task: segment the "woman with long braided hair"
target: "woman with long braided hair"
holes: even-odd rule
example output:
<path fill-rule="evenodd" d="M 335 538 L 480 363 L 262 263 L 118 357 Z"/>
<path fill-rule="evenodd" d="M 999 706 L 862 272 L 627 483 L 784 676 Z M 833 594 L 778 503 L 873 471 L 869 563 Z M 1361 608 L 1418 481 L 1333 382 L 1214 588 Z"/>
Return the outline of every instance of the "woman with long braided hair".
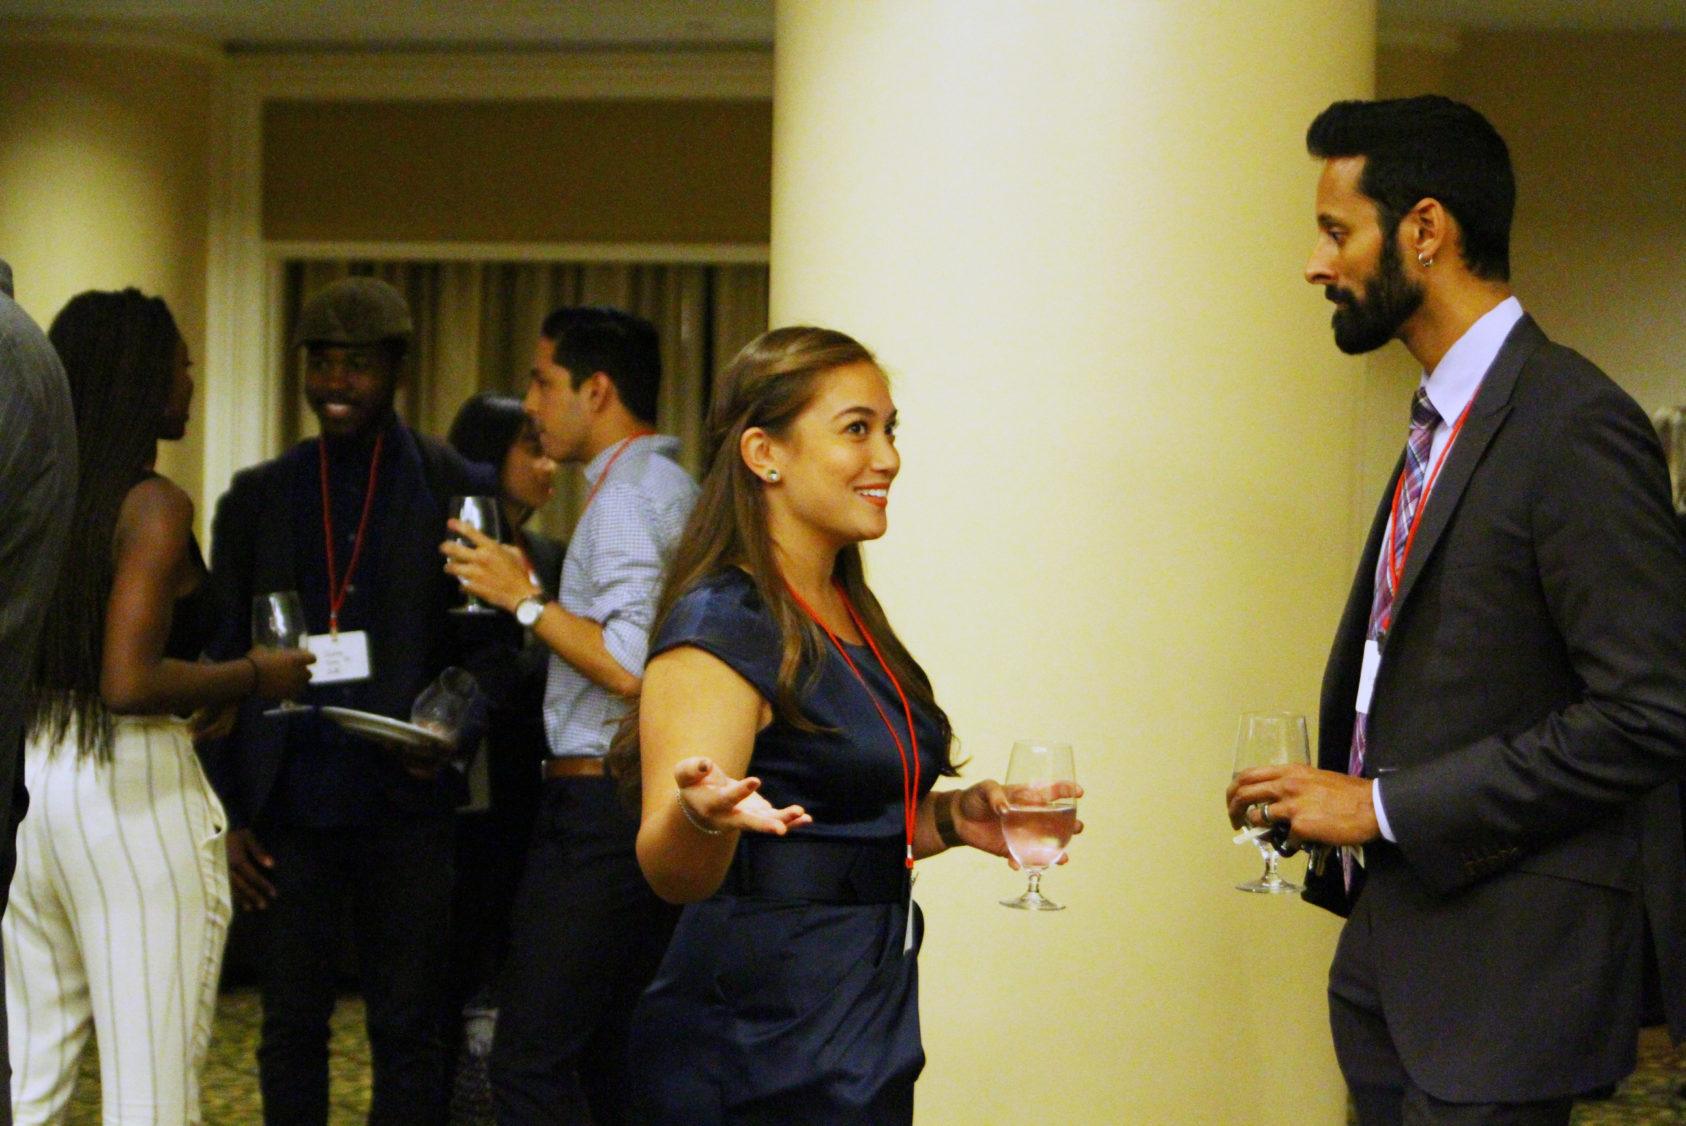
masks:
<path fill-rule="evenodd" d="M 308 676 L 308 652 L 257 651 L 219 664 L 198 661 L 208 635 L 204 564 L 192 533 L 192 503 L 180 487 L 153 472 L 157 442 L 184 436 L 193 386 L 185 344 L 164 301 L 130 290 L 79 294 L 56 318 L 48 333 L 66 368 L 77 425 L 80 473 L 69 549 L 48 612 L 32 682 L 24 770 L 31 803 L 17 840 L 18 864 L 3 933 L 14 1117 L 19 1125 L 57 1121 L 68 1099 L 90 1028 L 97 1034 L 106 1122 L 199 1123 L 198 1072 L 207 1046 L 230 903 L 220 804 L 200 769 L 188 716 L 203 727 L 250 693 L 281 699 L 301 690 Z"/>

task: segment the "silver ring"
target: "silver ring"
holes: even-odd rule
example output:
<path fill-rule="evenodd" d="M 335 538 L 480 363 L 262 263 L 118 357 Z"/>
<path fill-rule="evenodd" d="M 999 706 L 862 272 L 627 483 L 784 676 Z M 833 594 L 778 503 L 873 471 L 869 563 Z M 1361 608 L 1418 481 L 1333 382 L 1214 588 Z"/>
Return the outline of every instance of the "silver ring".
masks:
<path fill-rule="evenodd" d="M 1257 823 L 1252 820 L 1252 815 L 1260 809 L 1261 803 L 1256 802 L 1249 804 L 1246 808 L 1244 815 L 1244 820 L 1246 824 L 1256 827 Z"/>
<path fill-rule="evenodd" d="M 1261 826 L 1270 824 L 1271 820 L 1269 813 L 1270 801 L 1260 803 Z"/>

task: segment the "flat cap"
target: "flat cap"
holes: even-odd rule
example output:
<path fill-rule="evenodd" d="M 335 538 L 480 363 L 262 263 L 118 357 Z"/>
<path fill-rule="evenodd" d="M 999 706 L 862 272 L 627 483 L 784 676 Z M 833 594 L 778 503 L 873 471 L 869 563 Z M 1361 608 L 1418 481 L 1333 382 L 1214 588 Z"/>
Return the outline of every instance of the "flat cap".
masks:
<path fill-rule="evenodd" d="M 340 279 L 319 290 L 304 305 L 293 335 L 292 347 L 314 344 L 349 346 L 369 345 L 392 340 L 409 341 L 413 331 L 411 315 L 405 298 L 392 286 L 373 277 L 357 276 Z"/>

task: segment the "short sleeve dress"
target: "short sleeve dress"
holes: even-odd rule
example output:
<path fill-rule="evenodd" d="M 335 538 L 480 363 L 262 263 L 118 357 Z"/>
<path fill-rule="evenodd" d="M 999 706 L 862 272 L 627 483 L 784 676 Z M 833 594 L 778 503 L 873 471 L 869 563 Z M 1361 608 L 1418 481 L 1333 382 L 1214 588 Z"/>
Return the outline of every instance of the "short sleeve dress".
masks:
<path fill-rule="evenodd" d="M 805 731 L 776 718 L 756 739 L 749 768 L 774 806 L 801 804 L 814 822 L 783 837 L 744 834 L 726 880 L 712 899 L 686 907 L 658 975 L 639 1004 L 632 1035 L 633 1070 L 648 1122 L 697 1126 L 806 1122 L 880 1125 L 912 1122 L 913 1085 L 924 1063 L 918 1020 L 916 954 L 922 926 L 914 906 L 913 950 L 906 950 L 911 900 L 905 860 L 903 760 L 879 712 L 881 707 L 907 746 L 905 719 L 895 689 L 866 645 L 849 649 L 866 687 L 833 648 L 825 651 L 817 669 L 802 669 L 802 711 L 819 731 Z M 734 567 L 703 580 L 676 603 L 651 645 L 651 655 L 691 645 L 716 656 L 772 701 L 782 647 L 776 626 L 750 577 Z M 916 709 L 922 797 L 942 767 L 941 729 Z"/>

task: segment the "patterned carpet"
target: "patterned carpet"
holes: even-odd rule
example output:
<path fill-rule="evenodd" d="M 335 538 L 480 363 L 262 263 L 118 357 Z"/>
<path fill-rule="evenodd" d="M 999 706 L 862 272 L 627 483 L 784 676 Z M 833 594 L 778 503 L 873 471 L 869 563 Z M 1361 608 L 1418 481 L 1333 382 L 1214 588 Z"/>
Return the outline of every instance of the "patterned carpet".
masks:
<path fill-rule="evenodd" d="M 203 1080 L 203 1106 L 205 1126 L 254 1126 L 262 1121 L 255 1054 L 261 1011 L 256 990 L 238 989 L 222 994 Z M 369 1103 L 369 1054 L 364 1029 L 364 1006 L 359 996 L 342 995 L 331 1023 L 330 1054 L 330 1126 L 360 1126 L 365 1122 Z M 66 1126 L 101 1126 L 98 1061 L 94 1050 L 85 1055 Z"/>
<path fill-rule="evenodd" d="M 204 1080 L 205 1126 L 251 1126 L 261 1122 L 255 1058 L 260 1011 L 255 991 L 241 989 L 223 994 Z M 1575 1126 L 1676 1126 L 1686 1122 L 1686 1101 L 1679 1094 L 1686 1080 L 1686 1052 L 1673 1049 L 1662 1030 L 1648 1030 L 1640 1040 L 1640 1066 L 1611 1099 L 1581 1104 L 1573 1119 Z M 332 1023 L 331 1049 L 330 1126 L 351 1126 L 365 1122 L 369 1096 L 368 1050 L 363 1030 L 362 1000 L 350 995 L 341 998 Z M 91 1050 L 85 1059 L 68 1118 L 68 1126 L 100 1126 L 98 1061 Z"/>

